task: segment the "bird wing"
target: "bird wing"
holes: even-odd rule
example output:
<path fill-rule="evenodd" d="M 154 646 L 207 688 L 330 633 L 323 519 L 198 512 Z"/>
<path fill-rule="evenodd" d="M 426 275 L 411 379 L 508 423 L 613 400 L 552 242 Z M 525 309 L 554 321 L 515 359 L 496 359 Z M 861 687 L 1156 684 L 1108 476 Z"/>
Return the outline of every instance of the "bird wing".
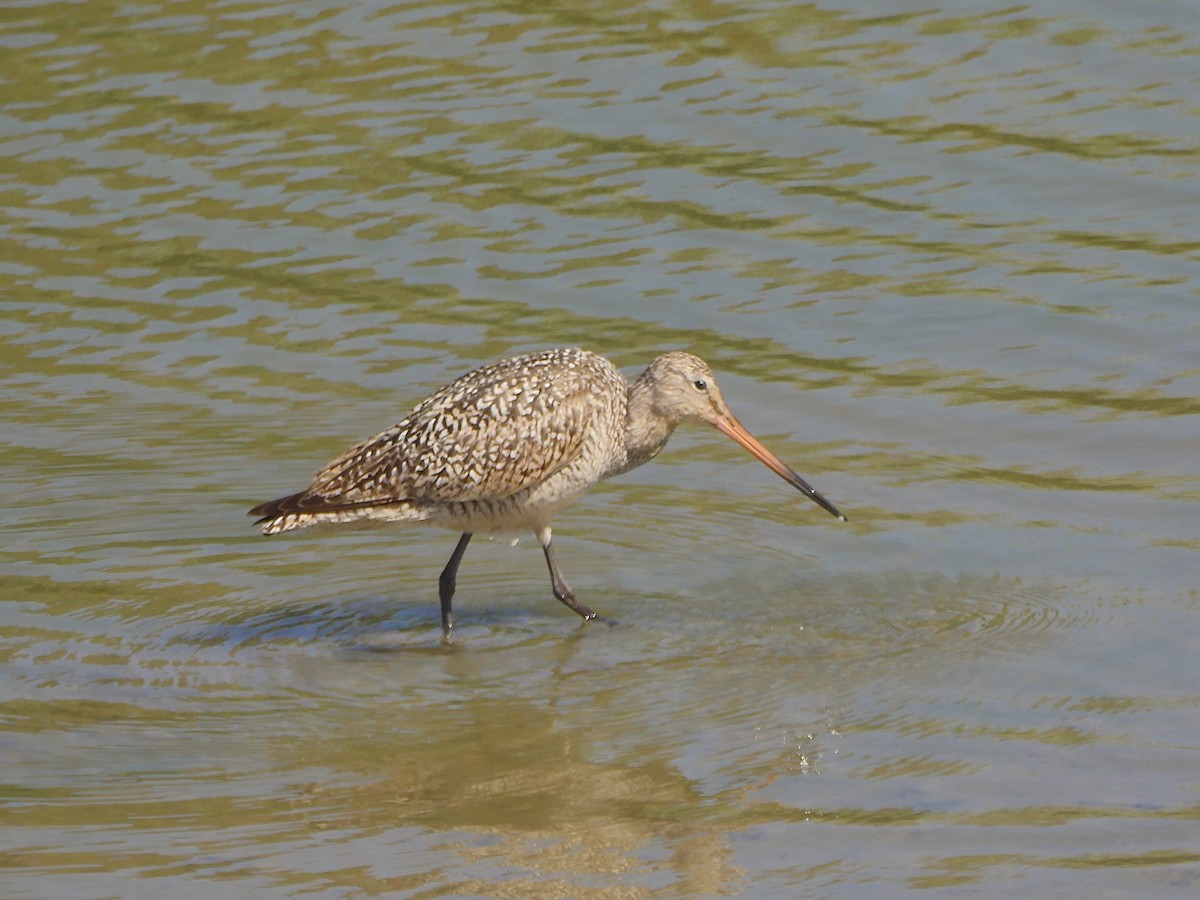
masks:
<path fill-rule="evenodd" d="M 625 381 L 611 366 L 599 380 L 584 367 L 567 366 L 550 353 L 501 362 L 470 372 L 428 398 L 397 425 L 353 447 L 318 472 L 308 489 L 288 499 L 297 511 L 309 512 L 408 501 L 456 502 L 501 499 L 536 485 L 579 458 L 605 400 L 605 389 L 613 391 L 612 376 Z"/>

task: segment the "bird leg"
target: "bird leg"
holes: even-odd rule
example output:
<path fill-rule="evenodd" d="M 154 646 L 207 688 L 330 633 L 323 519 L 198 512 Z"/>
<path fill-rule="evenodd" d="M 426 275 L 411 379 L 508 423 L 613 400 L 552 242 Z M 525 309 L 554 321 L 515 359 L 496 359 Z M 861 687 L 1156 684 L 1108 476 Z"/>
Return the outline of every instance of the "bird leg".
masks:
<path fill-rule="evenodd" d="M 599 620 L 611 626 L 618 624 L 615 620 L 599 616 L 587 606 L 576 599 L 574 593 L 562 575 L 557 563 L 556 555 L 552 545 L 550 527 L 543 527 L 536 531 L 537 537 L 542 546 L 551 576 L 553 593 L 557 599 L 580 616 L 584 621 Z"/>
<path fill-rule="evenodd" d="M 442 627 L 444 639 L 449 639 L 453 627 L 452 600 L 456 586 L 456 574 L 473 533 L 463 533 L 439 578 L 439 595 L 441 607 Z"/>
<path fill-rule="evenodd" d="M 574 593 L 563 577 L 558 567 L 552 542 L 548 540 L 542 545 L 551 577 L 554 596 L 561 602 L 575 612 L 585 620 L 591 620 L 597 617 L 590 608 L 576 600 Z"/>

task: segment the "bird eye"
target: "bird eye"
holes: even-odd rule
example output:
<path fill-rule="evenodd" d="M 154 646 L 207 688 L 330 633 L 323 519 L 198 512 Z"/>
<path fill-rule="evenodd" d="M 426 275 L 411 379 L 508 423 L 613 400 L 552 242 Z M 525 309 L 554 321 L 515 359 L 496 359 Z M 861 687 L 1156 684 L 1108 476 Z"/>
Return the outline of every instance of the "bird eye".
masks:
<path fill-rule="evenodd" d="M 699 391 L 707 391 L 708 387 L 707 382 L 702 379 L 697 379 L 693 381 L 693 386 Z"/>

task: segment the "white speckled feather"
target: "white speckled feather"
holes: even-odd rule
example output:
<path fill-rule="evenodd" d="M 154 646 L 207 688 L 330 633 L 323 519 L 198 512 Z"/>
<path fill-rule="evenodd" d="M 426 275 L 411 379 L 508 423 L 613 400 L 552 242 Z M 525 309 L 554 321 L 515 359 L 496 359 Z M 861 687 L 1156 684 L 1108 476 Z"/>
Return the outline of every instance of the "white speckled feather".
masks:
<path fill-rule="evenodd" d="M 629 384 L 620 371 L 602 357 L 578 348 L 551 350 L 502 361 L 471 371 L 433 394 L 396 425 L 351 448 L 320 470 L 306 490 L 276 502 L 273 520 L 262 523 L 267 534 L 324 522 L 344 522 L 365 516 L 391 520 L 427 520 L 458 529 L 467 520 L 481 526 L 488 517 L 485 505 L 496 505 L 496 519 L 514 518 L 500 501 L 536 491 L 539 504 L 558 507 L 624 461 L 624 425 Z M 497 521 L 492 530 L 526 526 L 531 517 L 520 513 L 513 522 Z"/>

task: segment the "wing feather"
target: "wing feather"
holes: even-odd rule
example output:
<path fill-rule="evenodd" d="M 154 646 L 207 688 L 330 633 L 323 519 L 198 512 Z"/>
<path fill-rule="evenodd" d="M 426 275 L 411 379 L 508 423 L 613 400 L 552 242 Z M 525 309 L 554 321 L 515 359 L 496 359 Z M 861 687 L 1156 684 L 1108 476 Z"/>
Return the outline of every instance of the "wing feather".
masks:
<path fill-rule="evenodd" d="M 557 350 L 511 359 L 473 370 L 435 393 L 394 426 L 354 446 L 324 467 L 305 491 L 256 510 L 254 514 L 277 515 L 283 512 L 318 512 L 407 501 L 452 502 L 501 499 L 535 486 L 578 459 L 613 390 L 624 390 L 625 378 L 605 360 L 583 350 Z"/>

